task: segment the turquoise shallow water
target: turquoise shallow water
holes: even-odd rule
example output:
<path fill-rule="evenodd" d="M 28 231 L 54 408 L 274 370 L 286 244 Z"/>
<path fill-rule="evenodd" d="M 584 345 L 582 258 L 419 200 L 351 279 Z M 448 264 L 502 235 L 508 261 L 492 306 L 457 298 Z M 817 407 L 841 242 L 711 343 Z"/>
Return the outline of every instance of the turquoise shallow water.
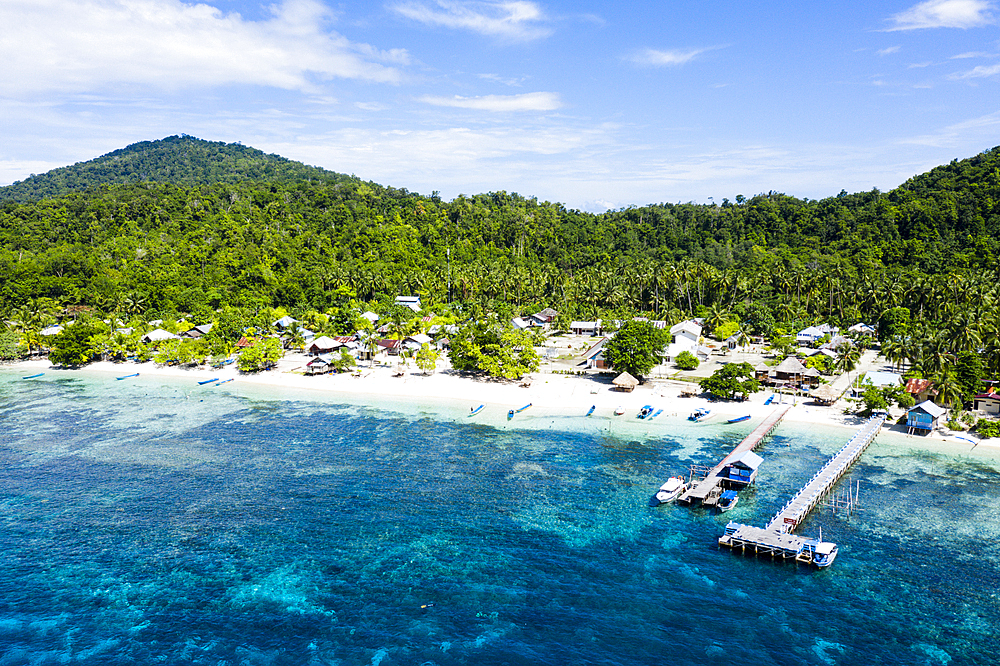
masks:
<path fill-rule="evenodd" d="M 465 417 L 468 405 L 417 404 L 351 405 L 326 396 L 277 393 L 230 384 L 213 390 L 184 381 L 142 377 L 123 382 L 95 374 L 52 373 L 31 382 L 0 372 L 0 664 L 602 664 L 985 664 L 1000 659 L 1000 545 L 1000 465 L 986 455 L 961 449 L 938 450 L 897 437 L 881 437 L 853 470 L 866 508 L 850 519 L 822 511 L 803 527 L 841 544 L 840 558 L 828 571 L 737 556 L 715 545 L 727 518 L 760 525 L 846 440 L 845 431 L 785 424 L 761 451 L 765 461 L 758 484 L 726 518 L 680 507 L 649 508 L 645 502 L 661 481 L 691 464 L 715 461 L 756 425 L 692 425 L 677 417 L 642 425 L 530 410 L 509 425 L 499 412 L 479 423 Z"/>

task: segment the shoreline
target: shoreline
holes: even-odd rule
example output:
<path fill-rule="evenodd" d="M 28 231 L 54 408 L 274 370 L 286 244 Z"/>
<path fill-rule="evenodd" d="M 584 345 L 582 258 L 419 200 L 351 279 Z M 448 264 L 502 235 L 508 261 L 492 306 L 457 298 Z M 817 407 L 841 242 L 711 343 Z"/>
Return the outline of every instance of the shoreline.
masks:
<path fill-rule="evenodd" d="M 286 356 L 275 369 L 255 374 L 240 374 L 233 364 L 220 369 L 202 367 L 188 368 L 160 366 L 151 361 L 143 363 L 95 362 L 84 367 L 85 371 L 119 377 L 133 374 L 199 381 L 216 378 L 259 388 L 287 389 L 349 395 L 360 402 L 374 404 L 380 396 L 409 401 L 431 399 L 444 403 L 467 404 L 470 411 L 481 404 L 515 410 L 529 403 L 533 406 L 583 416 L 592 405 L 603 413 L 622 406 L 626 411 L 625 419 L 635 420 L 636 413 L 647 403 L 667 414 L 685 415 L 700 407 L 708 407 L 713 413 L 709 423 L 750 414 L 752 421 L 762 419 L 775 408 L 764 403 L 770 391 L 761 391 L 745 402 L 714 402 L 702 397 L 680 397 L 680 389 L 688 383 L 672 380 L 655 380 L 626 393 L 616 391 L 610 381 L 590 375 L 582 376 L 535 373 L 528 388 L 517 383 L 461 376 L 447 369 L 428 375 L 409 367 L 400 378 L 396 366 L 359 367 L 360 377 L 347 373 L 310 376 L 300 373 L 308 357 L 296 354 Z M 860 416 L 844 414 L 841 407 L 815 405 L 800 398 L 784 419 L 790 422 L 855 430 L 865 421 Z M 1000 451 L 1000 439 L 981 441 L 968 432 L 947 434 L 936 431 L 924 436 L 908 435 L 902 426 L 891 426 L 883 431 L 915 442 L 934 442 Z M 45 372 L 73 374 L 78 370 L 55 369 L 47 359 L 22 361 L 0 366 L 25 376 Z M 785 395 L 785 405 L 792 397 Z"/>

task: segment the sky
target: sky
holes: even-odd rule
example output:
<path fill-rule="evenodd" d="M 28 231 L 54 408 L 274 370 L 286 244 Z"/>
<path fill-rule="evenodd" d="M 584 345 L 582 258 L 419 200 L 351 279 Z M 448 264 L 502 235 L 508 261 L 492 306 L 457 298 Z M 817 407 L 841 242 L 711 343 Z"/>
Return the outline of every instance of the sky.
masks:
<path fill-rule="evenodd" d="M 813 199 L 875 188 L 886 191 L 931 168 L 1000 145 L 1000 0 L 883 0 L 877 3 L 683 0 L 618 2 L 537 0 L 342 0 L 0 0 L 0 160 L 0 186 L 143 141 L 179 134 L 246 145 L 385 185 L 450 198 L 502 190 L 595 212 L 660 202 L 715 202 L 772 191 Z"/>

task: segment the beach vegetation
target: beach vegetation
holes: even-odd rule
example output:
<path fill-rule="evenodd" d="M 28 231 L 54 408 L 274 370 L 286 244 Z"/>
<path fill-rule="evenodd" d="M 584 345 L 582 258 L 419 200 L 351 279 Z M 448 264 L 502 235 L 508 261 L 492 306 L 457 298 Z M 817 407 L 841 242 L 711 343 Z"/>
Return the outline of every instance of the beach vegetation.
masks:
<path fill-rule="evenodd" d="M 698 381 L 702 390 L 710 393 L 719 398 L 730 400 L 745 399 L 750 395 L 760 390 L 760 384 L 755 377 L 754 368 L 748 363 L 730 363 L 717 370 L 711 376 Z"/>
<path fill-rule="evenodd" d="M 285 355 L 280 340 L 272 336 L 264 336 L 242 351 L 237 360 L 237 367 L 240 372 L 249 373 L 259 372 L 271 368 Z"/>
<path fill-rule="evenodd" d="M 50 343 L 49 358 L 53 364 L 71 367 L 78 367 L 86 364 L 93 360 L 97 354 L 92 339 L 99 331 L 95 326 L 86 322 L 79 322 L 65 326 L 62 331 L 53 337 Z"/>
<path fill-rule="evenodd" d="M 9 361 L 21 358 L 26 352 L 26 347 L 21 343 L 17 334 L 9 329 L 4 329 L 0 331 L 0 361 Z"/>
<path fill-rule="evenodd" d="M 433 373 L 436 369 L 440 354 L 437 350 L 433 348 L 427 343 L 423 343 L 419 349 L 415 352 L 414 359 L 417 366 L 425 375 Z"/>
<path fill-rule="evenodd" d="M 616 334 L 604 344 L 604 356 L 611 368 L 621 372 L 626 372 L 639 379 L 649 374 L 651 370 L 662 362 L 664 350 L 668 342 L 668 336 L 665 331 L 657 328 L 647 321 L 629 320 L 623 324 Z"/>
<path fill-rule="evenodd" d="M 525 374 L 538 370 L 540 359 L 532 344 L 531 335 L 525 331 L 516 329 L 506 320 L 492 316 L 485 319 L 471 321 L 461 326 L 450 338 L 449 356 L 453 368 L 460 371 L 484 373 L 491 377 L 512 380 L 521 379 Z"/>
<path fill-rule="evenodd" d="M 686 371 L 691 371 L 696 369 L 700 365 L 700 361 L 695 355 L 688 351 L 683 351 L 678 354 L 674 360 L 674 364 L 680 369 Z"/>
<path fill-rule="evenodd" d="M 981 438 L 986 439 L 1000 437 L 1000 421 L 985 419 L 980 419 L 974 428 Z"/>

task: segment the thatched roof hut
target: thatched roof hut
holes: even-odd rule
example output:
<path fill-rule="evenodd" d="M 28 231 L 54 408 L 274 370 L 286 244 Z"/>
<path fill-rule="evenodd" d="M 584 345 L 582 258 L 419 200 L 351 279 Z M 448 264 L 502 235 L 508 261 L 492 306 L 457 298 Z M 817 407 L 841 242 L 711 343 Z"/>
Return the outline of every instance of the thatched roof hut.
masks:
<path fill-rule="evenodd" d="M 627 372 L 623 372 L 611 382 L 621 391 L 631 392 L 640 383 L 637 379 Z"/>
<path fill-rule="evenodd" d="M 815 401 L 822 404 L 831 405 L 840 397 L 840 392 L 834 389 L 831 385 L 826 384 L 820 386 L 812 391 L 810 394 Z"/>

